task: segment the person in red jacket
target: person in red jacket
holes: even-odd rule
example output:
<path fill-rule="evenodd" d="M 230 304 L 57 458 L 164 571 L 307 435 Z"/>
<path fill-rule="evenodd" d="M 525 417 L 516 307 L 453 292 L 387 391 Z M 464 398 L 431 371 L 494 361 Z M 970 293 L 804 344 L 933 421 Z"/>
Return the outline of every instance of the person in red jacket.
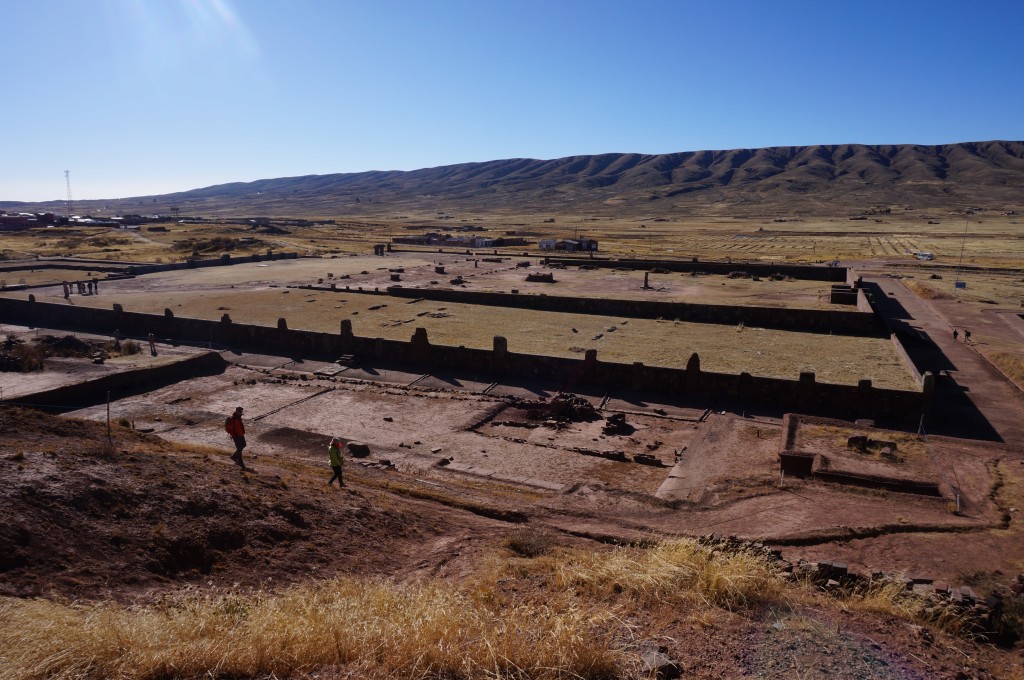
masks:
<path fill-rule="evenodd" d="M 245 469 L 245 464 L 242 457 L 242 452 L 247 444 L 244 436 L 245 430 L 242 418 L 243 408 L 240 406 L 235 409 L 234 414 L 226 419 L 225 426 L 226 431 L 231 437 L 236 447 L 236 450 L 232 457 L 236 464 Z"/>

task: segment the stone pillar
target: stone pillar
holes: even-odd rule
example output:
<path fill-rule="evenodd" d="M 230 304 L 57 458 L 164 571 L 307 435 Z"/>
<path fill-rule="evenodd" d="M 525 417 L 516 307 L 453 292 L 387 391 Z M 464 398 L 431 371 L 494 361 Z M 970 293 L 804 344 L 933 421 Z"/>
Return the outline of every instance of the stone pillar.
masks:
<path fill-rule="evenodd" d="M 500 355 L 506 355 L 508 352 L 508 346 L 507 339 L 502 336 L 494 336 L 493 341 L 493 353 Z"/>
<path fill-rule="evenodd" d="M 645 389 L 644 381 L 645 365 L 641 362 L 633 362 L 631 372 L 631 389 L 639 391 Z"/>
<path fill-rule="evenodd" d="M 701 374 L 700 359 L 698 354 L 695 351 L 687 361 L 685 379 L 685 388 L 687 393 L 691 395 L 701 394 Z"/>
<path fill-rule="evenodd" d="M 224 313 L 220 319 L 221 323 L 228 323 L 226 324 L 232 323 L 230 316 L 226 313 Z"/>
<path fill-rule="evenodd" d="M 872 395 L 872 380 L 868 379 L 859 379 L 857 386 L 857 395 L 853 403 L 844 404 L 844 410 L 852 414 L 854 418 L 865 416 L 872 418 L 876 418 L 879 414 L 885 410 L 882 406 L 876 403 Z"/>
<path fill-rule="evenodd" d="M 410 342 L 410 348 L 411 358 L 415 361 L 420 362 L 427 361 L 430 357 L 430 345 L 426 328 L 416 328 Z"/>
<path fill-rule="evenodd" d="M 813 372 L 800 372 L 796 398 L 798 408 L 802 411 L 807 410 L 815 405 L 816 380 L 816 374 Z"/>
<path fill-rule="evenodd" d="M 649 272 L 645 272 L 644 275 L 644 280 L 643 289 L 646 290 L 650 289 L 649 280 Z"/>
<path fill-rule="evenodd" d="M 930 412 L 933 403 L 936 381 L 934 373 L 929 370 L 922 375 L 922 389 L 921 412 L 923 416 L 927 416 Z"/>
<path fill-rule="evenodd" d="M 353 337 L 352 323 L 350 319 L 342 319 L 340 322 L 340 335 L 346 338 L 350 338 Z"/>
<path fill-rule="evenodd" d="M 752 390 L 753 382 L 752 375 L 748 372 L 741 372 L 737 383 L 736 396 L 738 398 L 745 401 L 750 399 L 750 394 Z"/>
<path fill-rule="evenodd" d="M 282 317 L 283 318 L 279 318 L 277 322 L 277 326 L 278 330 L 288 330 L 286 319 Z"/>
<path fill-rule="evenodd" d="M 164 313 L 164 317 L 167 319 L 172 319 L 174 318 L 174 314 L 170 308 L 165 308 Z"/>

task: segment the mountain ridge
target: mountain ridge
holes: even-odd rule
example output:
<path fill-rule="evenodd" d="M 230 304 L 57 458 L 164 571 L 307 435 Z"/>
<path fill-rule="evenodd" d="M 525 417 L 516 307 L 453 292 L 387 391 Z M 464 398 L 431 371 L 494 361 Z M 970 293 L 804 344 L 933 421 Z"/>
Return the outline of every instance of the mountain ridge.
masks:
<path fill-rule="evenodd" d="M 903 206 L 913 208 L 959 208 L 990 203 L 992 208 L 1020 207 L 1024 185 L 1024 142 L 998 140 L 938 145 L 872 145 L 848 144 L 689 151 L 660 154 L 612 153 L 545 159 L 516 158 L 455 164 L 407 171 L 385 170 L 276 178 L 221 184 L 176 193 L 119 199 L 122 212 L 136 212 L 132 205 L 174 206 L 189 214 L 380 214 L 384 212 L 430 210 L 553 212 L 728 214 L 748 212 L 813 212 L 818 209 L 858 210 L 874 206 Z M 114 200 L 74 202 L 77 210 L 96 209 Z M 0 202 L 0 206 L 62 206 L 61 202 L 18 204 Z"/>

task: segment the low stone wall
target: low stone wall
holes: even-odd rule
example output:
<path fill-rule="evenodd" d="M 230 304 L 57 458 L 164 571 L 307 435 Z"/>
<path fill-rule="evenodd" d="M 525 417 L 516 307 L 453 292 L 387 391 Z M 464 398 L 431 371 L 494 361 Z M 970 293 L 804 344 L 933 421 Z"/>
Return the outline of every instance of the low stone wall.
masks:
<path fill-rule="evenodd" d="M 849 427 L 851 423 L 830 419 L 818 418 L 802 414 L 788 413 L 783 417 L 782 442 L 779 452 L 780 469 L 783 473 L 801 477 L 809 477 L 819 481 L 845 485 L 880 489 L 896 492 L 937 497 L 942 495 L 938 482 L 904 477 L 891 477 L 833 468 L 829 464 L 828 458 L 823 454 L 811 451 L 803 451 L 796 449 L 795 444 L 799 427 L 802 423 Z"/>
<path fill-rule="evenodd" d="M 894 350 L 901 361 L 916 381 L 918 385 L 923 386 L 924 382 L 924 377 L 910 357 L 906 349 L 895 333 L 891 333 L 890 337 Z"/>
<path fill-rule="evenodd" d="M 8 323 L 110 334 L 117 330 L 124 336 L 144 337 L 151 332 L 160 338 L 290 356 L 331 357 L 352 354 L 360 360 L 402 363 L 425 368 L 462 370 L 515 378 L 539 378 L 555 383 L 554 388 L 569 391 L 583 385 L 630 390 L 659 392 L 683 398 L 694 398 L 706 403 L 735 403 L 856 418 L 877 418 L 892 422 L 918 418 L 927 402 L 930 382 L 922 392 L 874 388 L 867 379 L 855 386 L 819 383 L 813 373 L 801 373 L 798 380 L 706 372 L 701 370 L 699 357 L 694 353 L 685 369 L 647 366 L 641 363 L 626 364 L 598 361 L 596 350 L 588 350 L 584 359 L 519 354 L 508 351 L 506 339 L 496 336 L 492 350 L 430 344 L 425 329 L 418 328 L 409 342 L 354 336 L 349 319 L 341 321 L 338 334 L 289 329 L 284 318 L 274 327 L 236 324 L 226 315 L 219 321 L 179 318 L 166 309 L 164 316 L 126 312 L 116 303 L 111 310 L 74 307 L 70 305 L 0 298 L 0 320 Z"/>
<path fill-rule="evenodd" d="M 239 257 L 225 254 L 217 258 L 199 260 L 195 259 L 172 263 L 133 265 L 126 268 L 127 273 L 138 275 L 158 272 L 232 265 L 256 262 L 298 258 L 298 253 L 276 253 L 269 251 L 265 253 Z"/>
<path fill-rule="evenodd" d="M 222 373 L 227 364 L 218 352 L 202 353 L 182 360 L 158 366 L 121 371 L 90 380 L 1 401 L 13 403 L 29 403 L 36 407 L 59 408 L 69 406 L 76 408 L 103 403 L 109 391 L 114 398 L 122 398 L 126 391 L 141 388 L 151 389 L 158 386 L 175 383 L 189 377 Z"/>
<path fill-rule="evenodd" d="M 418 298 L 447 302 L 569 313 L 652 319 L 660 318 L 690 322 L 745 326 L 793 331 L 875 337 L 884 337 L 884 326 L 873 312 L 837 310 L 793 309 L 749 306 L 713 305 L 657 301 L 574 297 L 554 295 L 531 295 L 496 292 L 478 292 L 439 288 L 407 288 L 396 286 L 387 288 L 388 294 L 397 297 L 414 299 Z"/>
<path fill-rule="evenodd" d="M 842 283 L 848 282 L 847 267 L 835 267 L 808 265 L 741 262 L 661 260 L 655 259 L 619 259 L 611 260 L 581 257 L 548 257 L 547 261 L 560 263 L 568 266 L 587 265 L 603 268 L 628 268 L 640 270 L 647 270 L 658 268 L 674 272 L 699 272 L 726 275 L 735 271 L 743 271 L 766 278 L 778 273 L 795 279 Z"/>

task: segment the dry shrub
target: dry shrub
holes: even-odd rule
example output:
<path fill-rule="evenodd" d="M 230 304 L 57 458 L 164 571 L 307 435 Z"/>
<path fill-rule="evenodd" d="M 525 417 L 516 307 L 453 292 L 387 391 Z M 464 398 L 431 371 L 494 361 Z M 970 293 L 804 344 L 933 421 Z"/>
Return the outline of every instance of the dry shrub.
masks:
<path fill-rule="evenodd" d="M 952 297 L 949 294 L 939 291 L 932 287 L 914 280 L 903 279 L 903 282 L 914 294 L 923 299 L 949 299 Z"/>
<path fill-rule="evenodd" d="M 46 354 L 42 348 L 36 345 L 30 344 L 16 344 L 10 352 L 19 366 L 22 372 L 29 372 L 43 369 Z"/>
<path fill-rule="evenodd" d="M 554 543 L 549 533 L 525 526 L 512 532 L 505 539 L 504 544 L 507 548 L 520 557 L 535 558 L 549 553 Z"/>
<path fill-rule="evenodd" d="M 924 624 L 951 634 L 967 634 L 971 629 L 966 611 L 950 603 L 931 603 L 925 598 L 906 589 L 902 583 L 888 581 L 880 583 L 875 583 L 860 591 L 847 593 L 840 598 L 841 604 L 848 609 L 895 617 L 906 621 Z"/>
<path fill-rule="evenodd" d="M 874 584 L 863 591 L 846 593 L 840 600 L 844 607 L 853 610 L 893 616 L 910 622 L 916 619 L 916 613 L 920 606 L 921 599 L 916 597 L 901 584 L 896 582 L 886 582 L 879 584 Z"/>
<path fill-rule="evenodd" d="M 121 344 L 121 348 L 120 353 L 123 355 L 134 355 L 141 352 L 141 347 L 139 343 L 133 340 L 128 340 Z"/>
<path fill-rule="evenodd" d="M 786 586 L 774 569 L 762 555 L 742 550 L 736 551 L 715 549 L 687 538 L 658 544 L 651 548 L 620 548 L 609 552 L 580 554 L 559 564 L 555 582 L 563 588 L 588 590 L 601 599 L 621 592 L 643 604 L 668 603 L 702 603 L 731 609 L 746 606 L 781 603 L 787 599 Z"/>
<path fill-rule="evenodd" d="M 285 676 L 312 672 L 319 667 L 342 665 L 359 677 L 437 678 L 446 677 L 616 678 L 623 659 L 613 650 L 608 629 L 610 614 L 584 610 L 563 601 L 498 608 L 443 585 L 399 585 L 386 581 L 362 582 L 346 579 L 269 594 L 199 597 L 143 607 L 123 607 L 115 604 L 71 605 L 40 600 L 0 599 L 0 658 L 7 678 L 89 678 L 246 677 Z"/>

